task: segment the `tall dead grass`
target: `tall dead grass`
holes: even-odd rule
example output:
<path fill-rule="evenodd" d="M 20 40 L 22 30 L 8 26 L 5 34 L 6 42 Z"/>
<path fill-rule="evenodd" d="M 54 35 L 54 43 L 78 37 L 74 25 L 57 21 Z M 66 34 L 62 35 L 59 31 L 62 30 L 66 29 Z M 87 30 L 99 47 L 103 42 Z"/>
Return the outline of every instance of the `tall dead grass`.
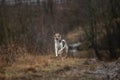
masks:
<path fill-rule="evenodd" d="M 55 57 L 54 53 L 50 52 L 51 53 L 47 53 L 47 55 L 36 54 L 35 52 L 31 53 L 28 52 L 25 46 L 21 46 L 17 44 L 11 44 L 7 46 L 4 45 L 0 47 L 0 68 L 1 68 L 0 72 L 0 76 L 5 78 L 9 78 L 17 76 L 22 76 L 26 74 L 38 72 L 53 72 L 63 68 L 69 67 L 73 67 L 80 64 L 82 61 L 83 63 L 82 59 L 76 58 L 64 58 L 64 59 L 60 57 Z"/>

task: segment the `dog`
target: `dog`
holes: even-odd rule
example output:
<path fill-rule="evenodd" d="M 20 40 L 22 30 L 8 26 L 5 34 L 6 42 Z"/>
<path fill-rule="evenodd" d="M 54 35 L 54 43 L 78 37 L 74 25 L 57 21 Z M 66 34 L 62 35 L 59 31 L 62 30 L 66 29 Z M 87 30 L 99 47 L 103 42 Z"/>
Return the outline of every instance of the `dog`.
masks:
<path fill-rule="evenodd" d="M 54 36 L 55 48 L 55 52 L 56 58 L 59 54 L 60 55 L 65 52 L 67 54 L 68 54 L 68 46 L 66 40 L 62 39 L 61 34 L 59 33 L 55 33 Z M 68 55 L 66 55 L 66 56 L 67 56 Z"/>

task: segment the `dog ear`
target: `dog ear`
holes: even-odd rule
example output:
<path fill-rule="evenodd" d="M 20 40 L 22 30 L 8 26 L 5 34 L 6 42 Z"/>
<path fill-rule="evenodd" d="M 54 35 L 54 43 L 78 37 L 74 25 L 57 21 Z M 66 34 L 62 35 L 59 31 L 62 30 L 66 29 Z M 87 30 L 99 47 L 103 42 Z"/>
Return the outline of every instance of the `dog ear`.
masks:
<path fill-rule="evenodd" d="M 55 35 L 58 33 L 54 32 L 52 38 L 53 38 L 57 37 Z"/>
<path fill-rule="evenodd" d="M 62 38 L 62 33 L 61 32 L 59 33 Z"/>
<path fill-rule="evenodd" d="M 62 39 L 62 34 L 60 32 L 59 34 Z"/>

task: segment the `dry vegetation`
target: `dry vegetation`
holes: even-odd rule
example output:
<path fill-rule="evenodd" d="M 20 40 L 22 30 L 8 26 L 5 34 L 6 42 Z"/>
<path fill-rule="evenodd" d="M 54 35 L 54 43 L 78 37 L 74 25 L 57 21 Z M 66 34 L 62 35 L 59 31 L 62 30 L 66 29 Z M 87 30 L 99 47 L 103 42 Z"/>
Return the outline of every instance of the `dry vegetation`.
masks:
<path fill-rule="evenodd" d="M 104 74 L 107 68 L 110 69 L 108 68 L 114 69 L 115 73 L 117 73 L 118 69 L 119 71 L 120 69 L 116 67 L 114 67 L 117 65 L 113 65 L 116 63 L 114 62 L 107 62 L 107 63 L 96 61 L 95 59 L 77 58 L 69 58 L 71 57 L 65 58 L 56 57 L 53 55 L 33 55 L 27 54 L 23 56 L 22 56 L 17 59 L 17 61 L 10 65 L 2 66 L 0 70 L 0 80 L 57 80 L 55 79 L 62 80 L 97 80 L 95 79 L 102 80 L 108 80 L 107 73 L 106 75 Z M 119 61 L 118 59 L 117 64 L 119 64 L 120 65 Z M 99 77 L 100 74 L 103 77 Z M 101 69 L 101 73 L 99 73 L 100 71 Z M 117 68 L 117 72 L 116 69 L 116 68 Z M 118 79 L 113 79 L 116 80 Z M 112 68 L 111 67 L 112 64 Z"/>
<path fill-rule="evenodd" d="M 58 74 L 62 71 L 70 70 L 72 68 L 78 66 L 84 62 L 84 59 L 72 58 L 64 58 L 56 57 L 53 55 L 37 55 L 35 56 L 27 54 L 28 55 L 23 56 L 19 58 L 18 59 L 16 62 L 10 65 L 2 67 L 4 69 L 0 74 L 0 75 L 5 77 L 6 80 L 7 78 L 10 79 L 18 78 L 19 76 L 19 78 L 27 75 L 33 75 L 41 77 L 45 77 L 52 76 L 52 74 L 56 76 L 60 75 L 62 77 L 64 77 L 67 75 L 62 75 Z"/>
<path fill-rule="evenodd" d="M 120 2 L 119 0 L 0 0 L 0 80 L 120 80 L 120 59 L 118 59 L 120 56 L 120 17 Z M 53 45 L 54 43 L 53 38 L 53 34 L 56 32 L 61 32 L 64 39 L 68 41 L 68 45 L 73 43 L 80 42 L 82 43 L 77 54 L 73 57 L 62 58 L 60 57 L 55 57 L 53 50 Z M 5 2 L 8 2 L 12 1 L 14 5 L 10 5 Z M 102 62 L 106 60 L 109 61 L 114 61 L 112 62 Z M 98 61 L 92 58 L 96 58 L 100 61 Z M 30 3 L 28 6 L 27 2 Z"/>

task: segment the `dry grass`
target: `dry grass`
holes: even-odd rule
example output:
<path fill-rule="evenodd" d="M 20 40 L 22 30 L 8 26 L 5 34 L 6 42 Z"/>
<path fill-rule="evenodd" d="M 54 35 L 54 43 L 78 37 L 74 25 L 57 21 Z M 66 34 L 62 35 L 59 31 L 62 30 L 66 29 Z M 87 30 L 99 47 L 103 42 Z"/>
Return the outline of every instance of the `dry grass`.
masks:
<path fill-rule="evenodd" d="M 84 62 L 85 59 L 79 58 L 69 58 L 71 57 L 65 58 L 55 57 L 55 55 L 52 55 L 54 53 L 49 53 L 50 55 L 41 55 L 30 53 L 29 54 L 27 50 L 26 49 L 26 48 L 20 46 L 20 47 L 16 45 L 12 45 L 11 47 L 11 45 L 7 47 L 1 47 L 0 50 L 2 54 L 1 53 L 0 60 L 0 80 L 13 80 L 15 79 L 13 78 L 18 78 L 14 80 L 17 80 L 18 80 L 23 77 L 28 77 L 26 76 L 30 77 L 31 75 L 38 76 L 43 76 L 41 77 L 46 76 L 44 77 L 49 76 L 50 76 L 54 74 L 55 76 L 57 75 L 66 77 L 72 74 L 72 73 L 71 69 L 80 65 Z M 61 70 L 63 72 L 67 70 L 69 72 L 64 75 L 65 74 L 61 74 Z M 23 78 L 25 79 L 23 80 L 29 80 L 27 79 Z M 10 63 L 9 65 L 7 64 Z M 84 51 L 83 53 L 85 53 Z M 81 55 L 83 55 L 82 53 Z M 81 67 L 82 69 L 82 66 Z"/>
<path fill-rule="evenodd" d="M 34 56 L 34 55 L 27 54 L 27 55 L 21 57 L 15 62 L 10 66 L 8 66 L 4 67 L 5 71 L 4 73 L 3 73 L 5 77 L 9 78 L 14 77 L 18 77 L 22 76 L 26 74 L 30 74 L 40 72 L 41 72 L 43 76 L 44 73 L 43 72 L 49 73 L 56 72 L 56 71 L 64 68 L 66 69 L 67 67 L 69 68 L 77 66 L 83 63 L 85 59 L 71 58 L 65 58 L 63 59 L 59 57 L 55 57 L 54 55 L 38 55 Z"/>
<path fill-rule="evenodd" d="M 96 80 L 97 78 L 92 76 L 92 77 L 89 75 L 93 75 L 85 72 L 90 70 L 93 71 L 97 68 L 97 66 L 101 66 L 101 63 L 98 63 L 95 59 L 91 59 L 81 58 L 69 58 L 71 57 L 65 58 L 55 57 L 55 55 L 36 55 L 26 54 L 26 55 L 19 57 L 16 62 L 15 62 L 11 65 L 2 67 L 2 69 L 0 71 L 0 80 L 57 80 L 55 79 L 62 80 L 92 80 Z M 101 77 L 100 79 L 97 80 L 101 80 Z"/>

